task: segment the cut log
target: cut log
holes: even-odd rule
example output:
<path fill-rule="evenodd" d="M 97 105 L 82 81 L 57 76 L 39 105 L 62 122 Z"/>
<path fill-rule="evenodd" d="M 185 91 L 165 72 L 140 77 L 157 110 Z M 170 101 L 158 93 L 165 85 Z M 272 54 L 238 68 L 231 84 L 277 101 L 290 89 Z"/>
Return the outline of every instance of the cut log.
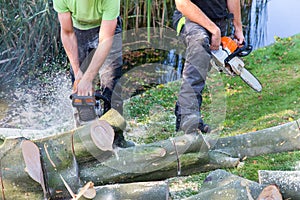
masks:
<path fill-rule="evenodd" d="M 23 140 L 25 141 L 22 141 L 21 146 L 23 156 L 23 160 L 24 158 L 26 168 L 25 169 L 26 171 L 32 179 L 40 184 L 42 188 L 45 195 L 46 197 L 46 188 L 44 178 L 44 174 L 43 172 L 41 159 L 40 155 L 40 151 L 38 147 L 32 142 L 27 140 Z"/>
<path fill-rule="evenodd" d="M 25 194 L 33 196 L 43 197 L 45 188 L 47 193 L 56 197 L 60 195 L 69 197 L 71 189 L 75 194 L 81 185 L 90 181 L 94 182 L 97 186 L 110 183 L 121 183 L 137 181 L 146 181 L 161 180 L 179 175 L 187 175 L 197 172 L 203 172 L 225 167 L 236 167 L 241 157 L 299 149 L 300 143 L 299 119 L 298 121 L 252 133 L 226 138 L 220 138 L 211 150 L 201 135 L 184 135 L 145 145 L 138 145 L 134 147 L 123 149 L 112 149 L 113 132 L 106 122 L 95 121 L 77 129 L 57 135 L 35 140 L 22 147 L 21 143 L 26 138 L 7 139 L 0 149 L 0 164 L 1 190 L 3 196 L 10 195 L 18 199 Z M 115 130 L 122 130 L 124 126 L 124 119 L 118 118 L 114 114 L 107 118 L 108 123 L 112 123 Z M 31 158 L 24 158 L 29 154 L 24 148 L 31 148 L 35 155 Z M 45 186 L 40 175 L 40 164 L 42 168 Z M 41 160 L 36 159 L 38 151 L 41 156 Z M 30 165 L 31 160 L 38 162 Z M 118 121 L 110 122 L 111 118 Z M 100 139 L 105 137 L 105 141 Z"/>
<path fill-rule="evenodd" d="M 22 142 L 27 140 L 24 138 L 20 138 L 16 139 L 6 139 L 0 148 L 0 180 L 1 185 L 0 188 L 2 200 L 17 199 L 43 199 L 45 196 L 43 190 L 43 188 L 39 182 L 41 177 L 37 178 L 40 175 L 34 176 L 29 166 L 27 168 L 23 158 L 22 147 Z M 40 163 L 36 161 L 35 165 L 39 165 Z M 39 172 L 39 170 L 36 171 Z"/>
<path fill-rule="evenodd" d="M 259 173 L 259 183 L 264 184 L 273 184 L 279 187 L 280 191 L 285 199 L 300 199 L 300 171 L 275 171 L 261 170 L 257 173 Z"/>
<path fill-rule="evenodd" d="M 124 183 L 140 181 L 150 181 L 161 180 L 180 175 L 188 175 L 200 172 L 205 172 L 221 168 L 236 167 L 239 163 L 239 158 L 232 158 L 218 152 L 202 153 L 183 153 L 180 157 L 178 162 L 175 157 L 172 158 L 174 152 L 169 152 L 163 157 L 154 157 L 154 153 L 149 152 L 150 148 L 146 148 L 144 146 L 132 148 L 132 151 L 136 151 L 133 155 L 129 149 L 122 149 L 119 153 L 125 156 L 120 156 L 121 160 L 113 157 L 102 163 L 97 161 L 86 163 L 79 163 L 80 173 L 80 177 L 84 182 L 91 181 L 97 185 L 101 185 L 111 183 Z M 139 158 L 134 158 L 135 156 L 139 156 Z M 147 153 L 143 152 L 147 149 Z M 152 146 L 152 150 L 155 151 L 155 150 Z M 154 158 L 150 158 L 151 155 Z"/>
<path fill-rule="evenodd" d="M 6 185 L 12 178 L 8 176 L 5 170 L 9 166 L 12 176 L 18 171 L 22 169 L 23 173 L 14 178 L 25 181 L 24 185 L 35 184 L 35 189 L 39 187 L 43 190 L 42 180 L 38 173 L 33 172 L 40 171 L 39 167 L 26 172 L 24 167 L 31 168 L 28 164 L 29 158 L 23 159 L 27 154 L 27 150 L 37 152 L 36 144 L 39 148 L 39 152 L 41 156 L 43 175 L 48 196 L 58 198 L 64 196 L 71 197 L 67 185 L 75 194 L 80 185 L 79 178 L 84 182 L 92 181 L 97 184 L 116 182 L 130 182 L 134 180 L 139 180 L 143 181 L 147 180 L 162 179 L 175 176 L 180 172 L 183 174 L 189 174 L 193 172 L 205 171 L 218 168 L 225 164 L 226 166 L 233 161 L 235 162 L 229 165 L 235 166 L 238 161 L 230 158 L 228 162 L 222 162 L 227 159 L 218 160 L 221 156 L 214 156 L 211 162 L 210 157 L 213 153 L 208 153 L 208 148 L 204 144 L 203 138 L 199 135 L 185 135 L 164 141 L 146 145 L 139 145 L 133 148 L 119 149 L 117 153 L 113 153 L 110 151 L 102 151 L 97 144 L 98 140 L 92 140 L 91 131 L 92 123 L 73 131 L 40 140 L 32 141 L 32 144 L 24 146 L 25 150 L 23 153 L 20 145 L 14 146 L 8 144 L 18 144 L 19 139 L 8 139 L 0 148 L 1 164 L 5 161 L 5 165 L 1 165 L 2 179 Z M 14 192 L 19 199 L 23 192 L 31 191 L 25 187 L 15 189 Z M 18 162 L 9 162 L 14 157 L 16 152 L 19 156 Z M 15 186 L 9 185 L 2 191 L 6 194 L 8 190 Z M 75 157 L 78 157 L 79 169 Z M 37 166 L 38 162 L 32 165 Z M 37 193 L 42 193 L 38 189 Z M 200 149 L 204 152 L 199 153 Z M 33 175 L 30 178 L 29 174 Z"/>
<path fill-rule="evenodd" d="M 242 158 L 246 156 L 251 157 L 271 153 L 285 152 L 297 150 L 300 150 L 300 129 L 299 125 L 300 123 L 300 119 L 292 122 L 258 131 L 240 135 L 229 137 L 223 138 L 219 138 L 215 145 L 211 148 L 227 153 L 233 157 L 237 157 Z"/>
<path fill-rule="evenodd" d="M 72 143 L 72 135 L 64 134 L 51 140 L 47 139 L 43 139 L 35 142 L 40 150 L 40 154 L 42 162 L 43 175 L 45 180 L 47 191 L 47 197 L 51 199 L 61 199 L 66 198 L 70 199 L 71 197 L 70 189 L 73 191 L 77 191 L 80 188 L 79 171 L 74 153 Z M 68 187 L 66 186 L 68 183 Z"/>
<path fill-rule="evenodd" d="M 268 199 L 273 200 L 283 200 L 282 196 L 279 189 L 276 185 L 268 185 L 270 186 L 266 186 L 261 193 L 257 199 L 258 200 L 264 200 Z"/>
<path fill-rule="evenodd" d="M 139 182 L 127 184 L 118 184 L 102 186 L 96 187 L 96 191 L 97 193 L 95 199 L 99 200 L 116 199 L 124 199 L 145 200 L 143 199 L 152 200 L 168 200 L 169 198 L 169 187 L 167 183 L 163 181 L 158 181 L 154 182 Z"/>
<path fill-rule="evenodd" d="M 75 145 L 79 155 L 83 155 L 84 160 L 88 157 L 95 159 L 91 152 L 86 147 L 87 145 L 99 154 L 106 154 L 108 148 L 112 150 L 112 143 L 114 137 L 112 129 L 107 122 L 101 122 L 97 121 L 79 129 L 74 131 L 70 131 L 62 134 L 31 141 L 29 141 L 24 138 L 6 139 L 4 143 L 0 146 L 0 166 L 1 190 L 3 199 L 12 198 L 19 199 L 26 195 L 33 199 L 41 199 L 46 196 L 52 198 L 71 198 L 70 190 L 76 192 L 80 186 L 79 171 L 74 152 Z M 103 136 L 102 132 L 95 128 L 99 125 L 104 128 L 105 133 L 112 134 L 110 137 L 112 141 L 106 140 L 111 146 L 109 148 L 100 141 L 96 139 L 98 133 Z M 23 140 L 26 142 L 21 145 Z M 104 148 L 104 151 L 98 148 Z"/>
<path fill-rule="evenodd" d="M 204 181 L 203 185 L 200 189 L 198 194 L 187 198 L 187 200 L 198 200 L 202 199 L 217 200 L 233 200 L 231 199 L 240 200 L 253 200 L 257 198 L 261 192 L 263 190 L 264 186 L 257 183 L 258 182 L 251 181 L 229 173 L 223 170 L 215 170 L 208 175 Z"/>

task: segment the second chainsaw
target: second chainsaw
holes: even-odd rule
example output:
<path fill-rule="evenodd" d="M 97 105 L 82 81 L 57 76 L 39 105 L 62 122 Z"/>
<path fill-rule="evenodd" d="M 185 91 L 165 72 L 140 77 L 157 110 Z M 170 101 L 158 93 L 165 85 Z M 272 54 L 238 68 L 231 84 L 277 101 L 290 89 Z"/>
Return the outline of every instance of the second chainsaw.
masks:
<path fill-rule="evenodd" d="M 234 40 L 229 37 L 225 36 L 221 38 L 221 45 L 219 49 L 220 50 L 216 50 L 212 51 L 212 53 L 213 59 L 211 60 L 212 66 L 214 66 L 217 70 L 225 73 L 231 76 L 240 76 L 243 81 L 256 91 L 259 92 L 262 90 L 262 86 L 258 79 L 251 73 L 245 68 L 245 64 L 241 58 L 242 57 L 249 55 L 252 50 L 252 46 L 248 45 L 244 42 L 242 46 L 240 48 L 239 45 Z"/>

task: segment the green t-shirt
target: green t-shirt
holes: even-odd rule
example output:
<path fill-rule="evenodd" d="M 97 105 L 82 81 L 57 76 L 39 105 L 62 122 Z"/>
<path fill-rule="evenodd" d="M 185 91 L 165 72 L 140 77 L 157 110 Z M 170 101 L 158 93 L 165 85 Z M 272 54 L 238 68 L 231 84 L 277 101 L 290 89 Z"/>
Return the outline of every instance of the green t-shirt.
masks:
<path fill-rule="evenodd" d="M 94 28 L 100 26 L 102 20 L 112 20 L 118 17 L 120 13 L 120 0 L 53 0 L 54 7 L 55 11 L 59 13 L 70 12 L 72 16 L 73 26 L 79 29 L 84 30 Z"/>

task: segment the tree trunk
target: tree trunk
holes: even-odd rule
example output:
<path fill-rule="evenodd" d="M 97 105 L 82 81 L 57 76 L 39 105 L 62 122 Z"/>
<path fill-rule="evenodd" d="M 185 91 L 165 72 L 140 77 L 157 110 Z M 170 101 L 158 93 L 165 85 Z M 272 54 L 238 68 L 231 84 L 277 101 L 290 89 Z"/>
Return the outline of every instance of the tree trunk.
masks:
<path fill-rule="evenodd" d="M 169 187 L 167 183 L 163 181 L 158 181 L 154 182 L 140 182 L 125 184 L 118 184 L 102 186 L 95 187 L 97 194 L 95 198 L 95 199 L 99 200 L 116 199 L 114 200 L 121 199 L 119 200 L 124 199 L 145 200 L 143 199 L 152 200 L 168 200 L 169 198 Z"/>
<path fill-rule="evenodd" d="M 112 155 L 104 160 L 96 156 L 93 157 L 97 159 L 90 162 L 88 162 L 79 158 L 83 156 L 76 156 L 79 164 L 80 172 L 80 178 L 85 182 L 92 181 L 97 185 L 101 185 L 113 182 L 122 183 L 120 182 L 147 181 L 162 180 L 179 175 L 188 175 L 192 173 L 212 170 L 225 167 L 236 167 L 239 163 L 239 158 L 233 158 L 217 151 L 209 151 L 209 148 L 201 135 L 189 134 L 191 135 L 184 135 L 166 140 L 144 145 L 137 145 L 133 148 L 117 149 L 114 150 Z M 115 119 L 114 114 L 109 117 L 104 118 L 111 124 L 111 118 Z M 89 152 L 94 151 L 99 152 L 99 150 L 94 148 L 90 148 Z M 122 125 L 124 127 L 122 123 L 114 123 L 114 128 L 116 131 L 116 124 Z M 77 143 L 75 141 L 75 154 L 77 155 L 76 150 Z M 118 121 L 123 121 L 119 119 Z"/>
<path fill-rule="evenodd" d="M 235 175 L 229 173 L 224 170 L 215 170 L 208 175 L 205 180 L 198 194 L 190 197 L 189 196 L 188 200 L 204 199 L 215 200 L 233 200 L 231 199 L 240 200 L 248 200 L 257 199 L 257 198 L 264 187 L 256 182 L 245 179 Z"/>
<path fill-rule="evenodd" d="M 299 126 L 300 122 L 300 118 L 296 121 L 295 121 L 281 125 L 249 133 L 230 137 L 220 138 L 218 140 L 212 148 L 214 150 L 218 150 L 228 154 L 233 157 L 237 157 L 242 158 L 246 156 L 248 157 L 252 157 L 265 154 L 272 153 L 285 152 L 289 151 L 300 150 L 300 128 Z"/>
<path fill-rule="evenodd" d="M 273 184 L 278 186 L 280 190 L 280 191 L 285 199 L 300 199 L 300 171 L 275 171 L 261 170 L 257 173 L 259 173 L 259 183 L 264 184 Z"/>

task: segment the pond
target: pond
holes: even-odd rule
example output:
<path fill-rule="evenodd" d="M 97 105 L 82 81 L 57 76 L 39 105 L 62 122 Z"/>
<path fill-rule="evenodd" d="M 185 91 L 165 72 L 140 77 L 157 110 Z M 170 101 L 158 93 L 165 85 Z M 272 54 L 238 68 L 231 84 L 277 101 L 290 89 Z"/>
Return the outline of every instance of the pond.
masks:
<path fill-rule="evenodd" d="M 0 109 L 1 113 L 0 118 L 0 127 L 27 129 L 38 129 L 42 130 L 56 126 L 62 123 L 66 129 L 73 128 L 72 115 L 72 110 L 71 103 L 68 97 L 71 90 L 70 80 L 65 73 L 56 73 L 49 76 L 34 80 L 27 80 L 28 85 L 21 84 L 17 85 L 15 90 L 8 93 L 1 93 L 0 98 L 6 100 L 6 105 L 0 100 Z M 299 24 L 300 18 L 300 1 L 296 0 L 282 0 L 263 0 L 259 1 L 254 1 L 245 14 L 243 21 L 251 24 L 244 24 L 247 28 L 245 36 L 255 48 L 258 48 L 272 44 L 274 41 L 274 36 L 283 37 L 288 37 L 300 33 L 300 28 Z M 169 72 L 174 69 L 166 68 L 162 69 L 163 65 L 175 64 L 169 62 L 172 58 L 174 51 L 170 51 L 166 58 L 165 62 L 158 66 L 154 66 L 154 68 L 159 68 L 160 71 L 166 70 L 169 74 L 163 78 L 159 77 L 159 84 L 179 79 L 178 72 Z M 39 81 L 45 79 L 47 83 Z M 182 67 L 182 63 L 177 61 L 178 65 L 179 63 Z M 7 112 L 7 107 L 9 108 Z"/>
<path fill-rule="evenodd" d="M 250 21 L 251 21 L 249 34 L 250 40 L 252 45 L 257 48 L 269 45 L 275 42 L 274 36 L 277 36 L 283 38 L 292 36 L 300 33 L 300 25 L 299 27 L 300 19 L 300 14 L 299 10 L 300 6 L 300 0 L 284 0 L 286 1 L 278 0 L 268 0 L 265 3 L 265 0 L 259 1 L 253 1 L 251 8 L 251 16 Z M 259 14 L 256 12 L 259 11 Z"/>

